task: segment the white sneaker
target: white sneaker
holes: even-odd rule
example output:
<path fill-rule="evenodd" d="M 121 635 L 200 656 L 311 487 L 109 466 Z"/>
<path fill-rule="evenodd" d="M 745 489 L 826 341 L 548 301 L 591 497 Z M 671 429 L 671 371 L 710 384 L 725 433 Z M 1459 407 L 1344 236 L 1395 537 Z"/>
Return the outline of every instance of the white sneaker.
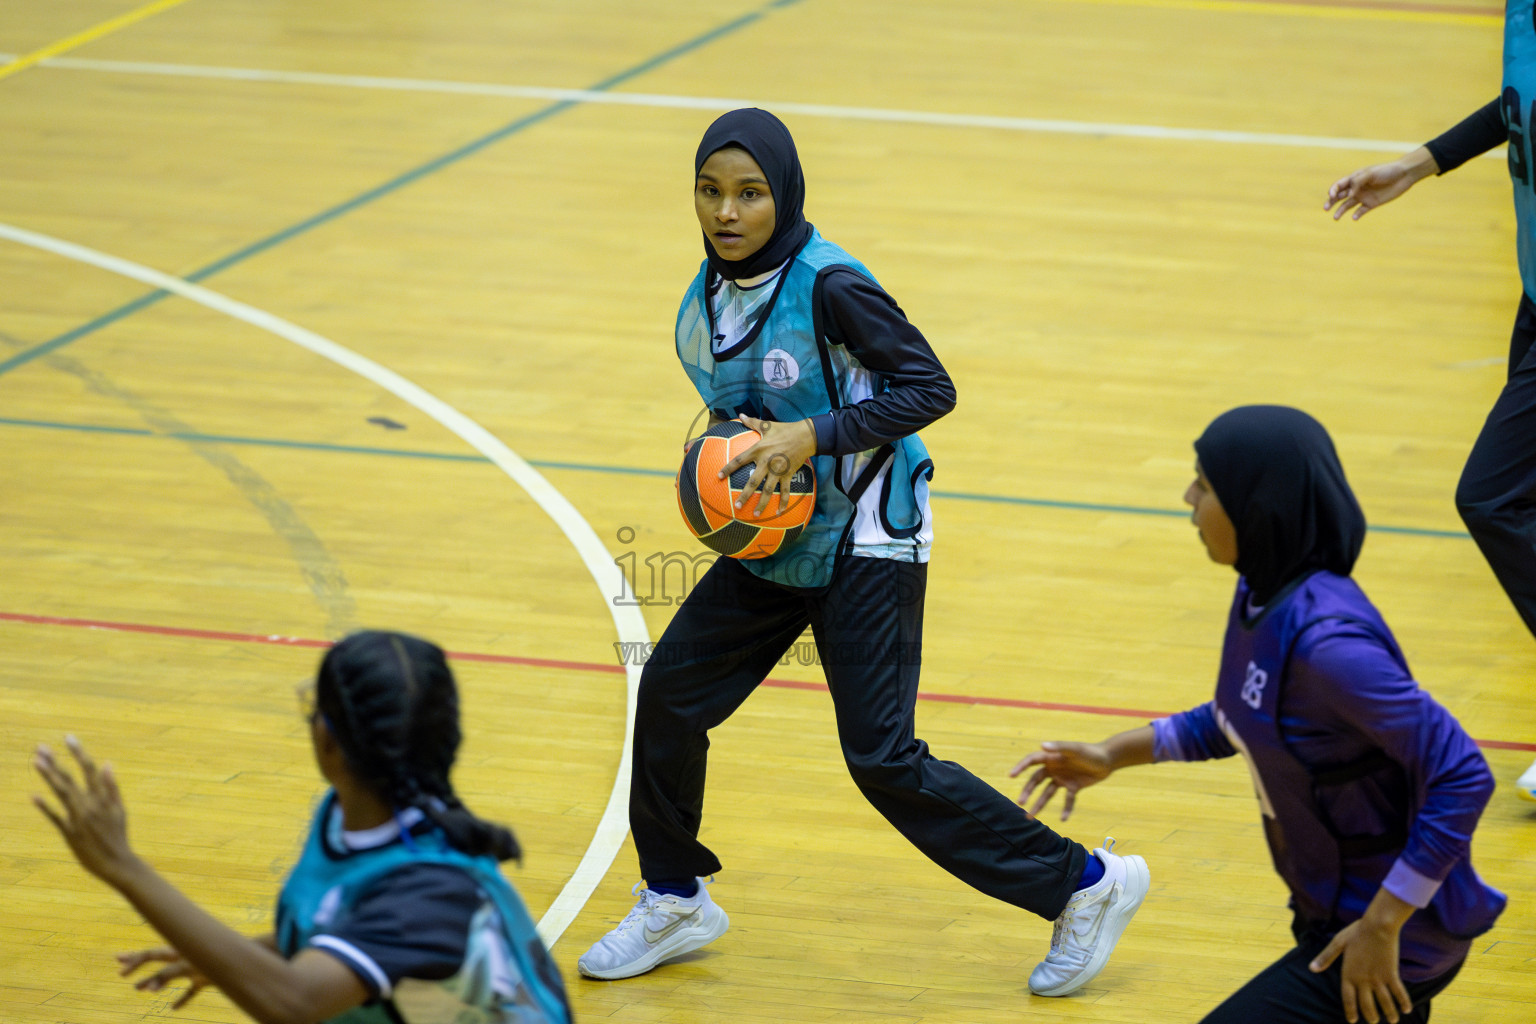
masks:
<path fill-rule="evenodd" d="M 632 891 L 640 896 L 638 903 L 617 926 L 585 952 L 578 960 L 578 969 L 587 977 L 605 980 L 621 979 L 641 974 L 668 960 L 700 948 L 722 935 L 728 928 L 728 915 L 709 897 L 705 879 L 700 878 L 698 893 L 688 898 L 659 894 L 638 883 Z"/>
<path fill-rule="evenodd" d="M 1050 950 L 1046 958 L 1035 967 L 1029 978 L 1030 992 L 1043 996 L 1061 996 L 1077 990 L 1095 977 L 1105 966 L 1115 945 L 1148 892 L 1150 877 L 1146 863 L 1141 856 L 1121 856 L 1113 854 L 1114 838 L 1106 838 L 1104 847 L 1091 852 L 1104 863 L 1105 874 L 1096 884 L 1075 892 L 1055 922 Z"/>
<path fill-rule="evenodd" d="M 1519 777 L 1517 784 L 1518 795 L 1522 798 L 1529 801 L 1536 801 L 1536 761 Z"/>

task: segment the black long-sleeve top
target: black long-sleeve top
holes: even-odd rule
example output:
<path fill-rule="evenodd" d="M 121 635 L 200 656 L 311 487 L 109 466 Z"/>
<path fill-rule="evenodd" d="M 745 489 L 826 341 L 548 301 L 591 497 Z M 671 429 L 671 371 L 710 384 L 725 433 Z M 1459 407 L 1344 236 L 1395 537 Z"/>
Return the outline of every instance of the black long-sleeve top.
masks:
<path fill-rule="evenodd" d="M 1495 99 L 1425 145 L 1434 159 L 1438 169 L 1436 174 L 1443 174 L 1507 141 L 1508 134 L 1501 110 L 1501 99 Z"/>
<path fill-rule="evenodd" d="M 875 283 L 853 270 L 835 269 L 824 277 L 820 307 L 827 342 L 845 347 L 858 363 L 891 385 L 866 400 L 812 417 L 819 455 L 845 455 L 868 450 L 917 432 L 955 408 L 957 394 L 950 378 L 920 330 L 910 324 L 894 299 Z"/>

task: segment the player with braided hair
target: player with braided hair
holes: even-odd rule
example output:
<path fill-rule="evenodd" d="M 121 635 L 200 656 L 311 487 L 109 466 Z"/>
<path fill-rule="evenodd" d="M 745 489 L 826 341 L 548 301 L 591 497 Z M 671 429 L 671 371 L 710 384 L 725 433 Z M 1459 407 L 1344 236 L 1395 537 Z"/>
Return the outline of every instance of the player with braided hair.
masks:
<path fill-rule="evenodd" d="M 83 867 L 120 892 L 171 945 L 120 957 L 125 974 L 151 962 L 165 965 L 136 985 L 155 992 L 176 979 L 191 982 L 175 1005 L 179 1008 L 208 983 L 216 985 L 255 1020 L 280 1024 L 346 1020 L 346 1024 L 431 1024 L 471 1021 L 500 1024 L 568 1024 L 571 1017 L 562 982 L 519 897 L 499 871 L 498 862 L 520 856 L 511 831 L 472 815 L 455 794 L 449 778 L 461 737 L 456 684 L 441 648 L 403 633 L 354 633 L 326 652 L 306 713 L 316 761 L 331 789 L 321 801 L 302 853 L 280 893 L 274 932 L 252 941 L 212 918 L 134 854 L 127 841 L 124 806 L 111 766 L 98 766 L 73 736 L 66 740 L 83 776 L 78 783 L 47 747 L 39 746 L 34 762 L 62 809 L 37 796 L 33 800 L 58 829 Z"/>
<path fill-rule="evenodd" d="M 456 687 L 442 650 L 426 641 L 403 634 L 380 634 L 373 641 L 342 642 L 323 659 L 316 686 L 317 709 L 324 720 L 342 726 L 333 731 L 350 765 L 388 798 L 397 814 L 413 807 L 444 831 L 453 847 L 475 856 L 493 856 L 497 861 L 522 858 L 519 846 L 509 829 L 478 819 L 462 805 L 448 778 L 461 737 Z"/>

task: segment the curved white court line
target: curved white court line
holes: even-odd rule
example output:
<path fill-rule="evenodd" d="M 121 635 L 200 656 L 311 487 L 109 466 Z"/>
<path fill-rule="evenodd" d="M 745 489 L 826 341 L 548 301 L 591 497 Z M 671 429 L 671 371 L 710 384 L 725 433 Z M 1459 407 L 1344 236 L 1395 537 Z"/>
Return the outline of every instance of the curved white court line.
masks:
<path fill-rule="evenodd" d="M 579 511 L 535 469 L 483 427 L 407 379 L 353 351 L 279 317 L 193 283 L 87 247 L 0 223 L 0 238 L 45 251 L 160 288 L 288 340 L 354 372 L 405 401 L 452 431 L 521 486 L 557 524 L 579 553 L 611 613 L 621 641 L 648 643 L 648 630 L 637 607 L 615 604 L 612 596 L 626 593 L 627 584 L 616 562 Z M 626 664 L 626 709 L 623 748 L 614 786 L 590 845 L 570 879 L 537 924 L 545 945 L 553 946 L 585 904 L 612 863 L 628 831 L 628 803 L 632 738 L 640 665 Z"/>
<path fill-rule="evenodd" d="M 724 112 L 746 106 L 763 106 L 779 113 L 811 117 L 1008 131 L 1193 142 L 1375 152 L 1407 153 L 1418 147 L 1420 142 L 1176 127 L 1153 125 L 1062 120 L 740 99 L 523 86 L 491 83 L 347 75 L 310 72 L 144 62 L 131 62 L 60 57 L 41 61 L 42 67 L 114 73 L 175 76 L 257 82 L 466 95 Z M 1503 146 L 1482 155 L 1486 158 L 1505 159 Z"/>

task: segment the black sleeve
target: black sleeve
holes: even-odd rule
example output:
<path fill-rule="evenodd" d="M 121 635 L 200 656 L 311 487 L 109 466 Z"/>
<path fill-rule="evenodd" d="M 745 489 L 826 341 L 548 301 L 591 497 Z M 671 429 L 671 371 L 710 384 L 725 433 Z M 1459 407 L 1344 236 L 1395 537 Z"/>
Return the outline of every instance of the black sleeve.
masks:
<path fill-rule="evenodd" d="M 363 892 L 357 901 L 311 939 L 309 944 L 341 960 L 357 974 L 373 998 L 389 995 L 396 983 L 405 977 L 439 981 L 459 972 L 466 953 L 471 921 L 487 899 L 472 876 L 457 867 L 440 864 L 411 864 L 390 872 Z"/>
<path fill-rule="evenodd" d="M 831 270 L 824 278 L 821 300 L 823 327 L 828 343 L 845 347 L 858 363 L 875 375 L 872 397 L 812 418 L 819 454 L 844 455 L 871 449 L 917 432 L 953 409 L 957 399 L 952 381 L 921 332 L 910 324 L 893 299 L 873 281 L 850 269 Z"/>
<path fill-rule="evenodd" d="M 1501 100 L 1496 98 L 1491 102 L 1425 145 L 1435 160 L 1439 174 L 1443 174 L 1507 141 L 1508 133 L 1501 110 Z"/>

